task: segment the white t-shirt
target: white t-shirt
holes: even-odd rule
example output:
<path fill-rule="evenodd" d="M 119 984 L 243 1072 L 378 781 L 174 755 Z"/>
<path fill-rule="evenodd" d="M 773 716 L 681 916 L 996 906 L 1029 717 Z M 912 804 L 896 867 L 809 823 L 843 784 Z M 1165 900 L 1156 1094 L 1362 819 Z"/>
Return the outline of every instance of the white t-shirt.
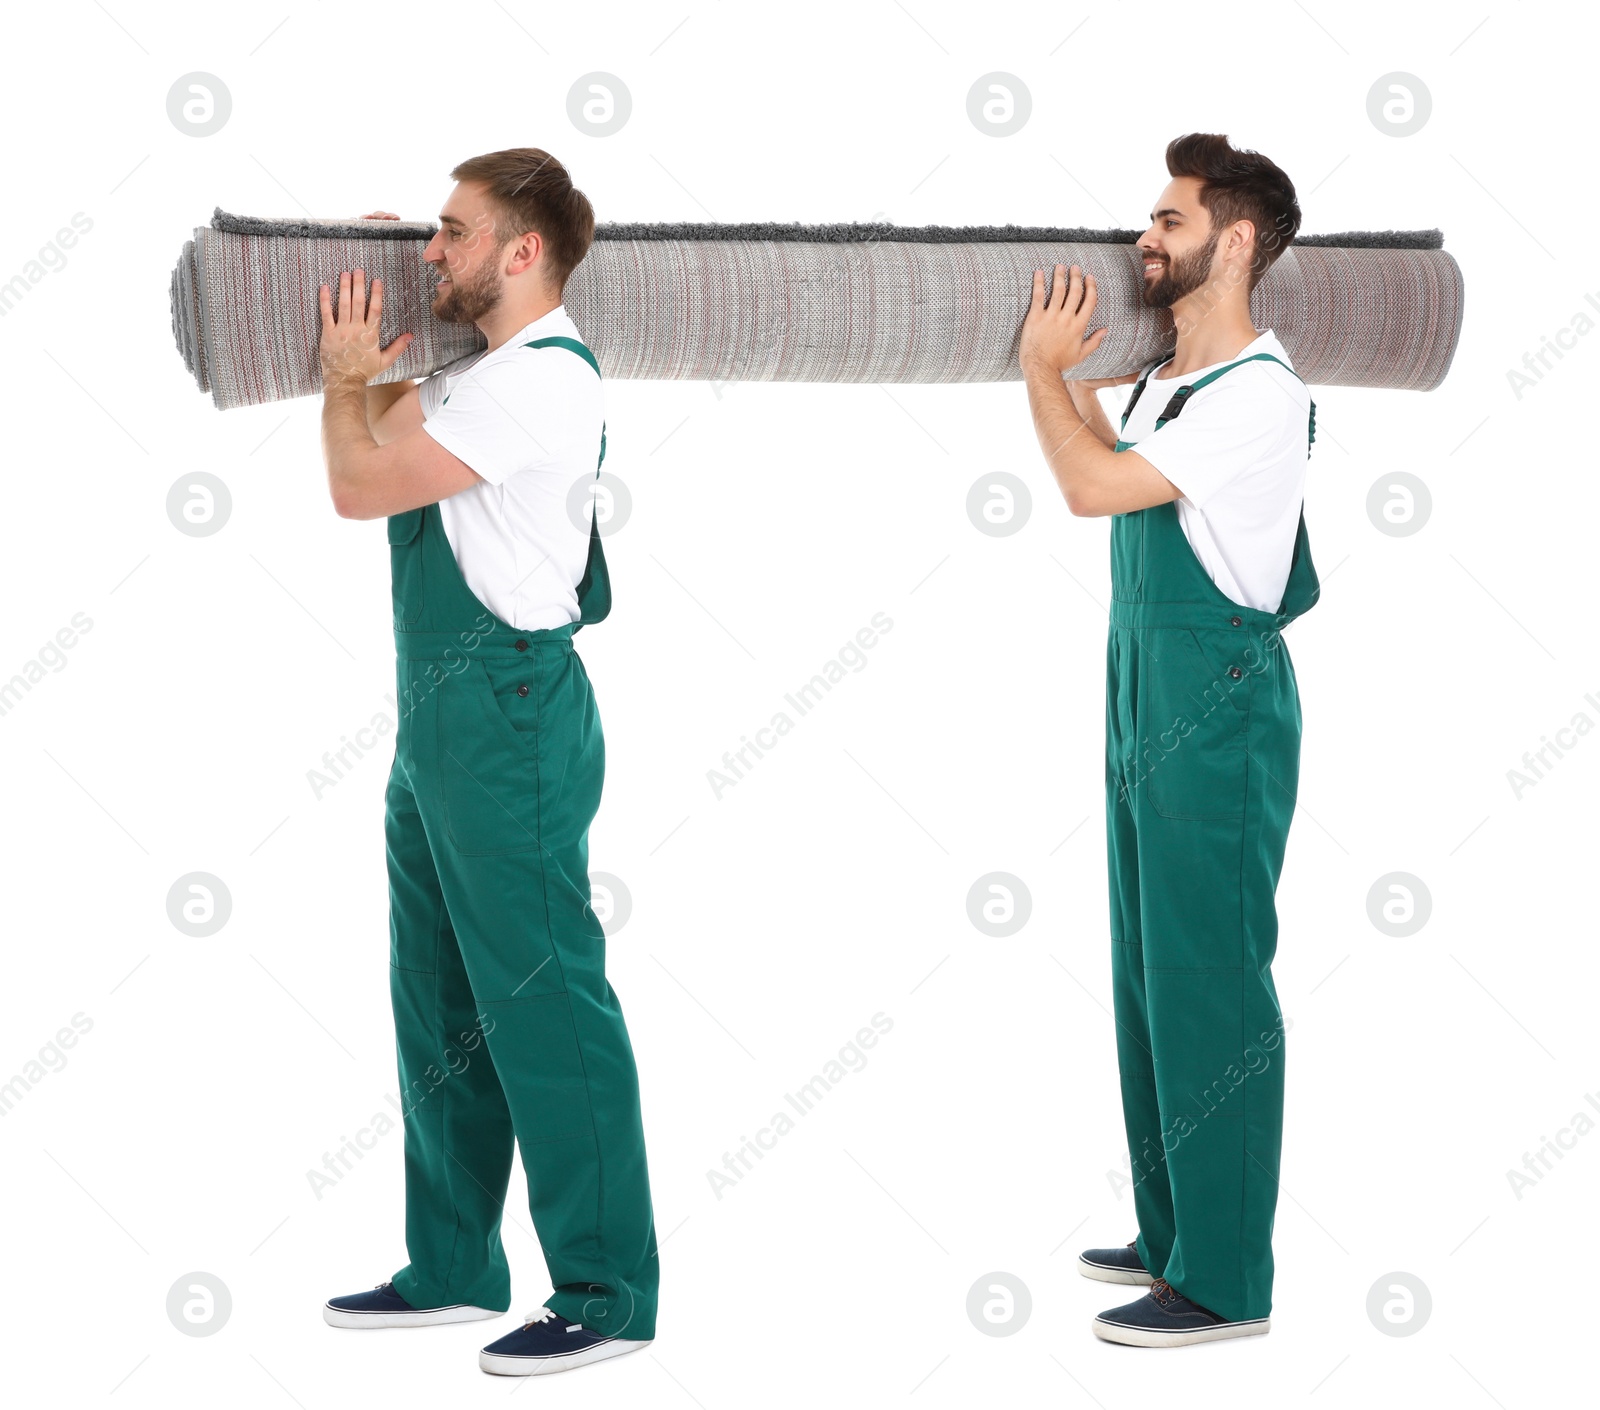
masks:
<path fill-rule="evenodd" d="M 471 354 L 435 372 L 418 386 L 425 431 L 485 480 L 439 502 L 441 521 L 465 582 L 478 598 L 508 624 L 528 631 L 559 627 L 580 619 L 577 589 L 588 563 L 590 512 L 586 497 L 578 524 L 568 512 L 568 496 L 576 482 L 595 476 L 604 418 L 601 379 L 583 357 L 567 348 L 529 349 L 522 345 L 536 338 L 563 336 L 583 340 L 563 306 L 556 306 L 492 351 Z"/>
<path fill-rule="evenodd" d="M 1219 367 L 1258 353 L 1271 353 L 1289 364 L 1288 354 L 1269 329 L 1236 356 L 1176 378 L 1150 376 L 1121 436 L 1183 493 L 1176 505 L 1180 523 L 1198 560 L 1219 589 L 1234 602 L 1269 612 L 1279 610 L 1289 574 L 1305 490 L 1310 389 L 1284 367 L 1272 362 L 1252 362 L 1234 369 L 1191 396 L 1179 416 L 1156 432 L 1155 425 L 1177 388 Z"/>

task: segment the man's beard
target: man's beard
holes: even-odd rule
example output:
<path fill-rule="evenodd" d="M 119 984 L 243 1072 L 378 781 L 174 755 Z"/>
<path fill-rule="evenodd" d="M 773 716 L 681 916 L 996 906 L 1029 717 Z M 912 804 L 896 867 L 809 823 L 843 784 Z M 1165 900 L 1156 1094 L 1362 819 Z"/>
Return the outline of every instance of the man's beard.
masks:
<path fill-rule="evenodd" d="M 1170 260 L 1162 274 L 1152 283 L 1148 281 L 1142 292 L 1142 301 L 1147 306 L 1155 308 L 1168 308 L 1203 285 L 1209 277 L 1220 233 L 1215 231 L 1202 246 L 1189 254 Z"/>
<path fill-rule="evenodd" d="M 500 304 L 504 292 L 498 271 L 493 262 L 487 260 L 463 283 L 451 276 L 451 283 L 436 292 L 432 310 L 434 316 L 445 322 L 460 324 L 474 323 L 487 315 Z"/>

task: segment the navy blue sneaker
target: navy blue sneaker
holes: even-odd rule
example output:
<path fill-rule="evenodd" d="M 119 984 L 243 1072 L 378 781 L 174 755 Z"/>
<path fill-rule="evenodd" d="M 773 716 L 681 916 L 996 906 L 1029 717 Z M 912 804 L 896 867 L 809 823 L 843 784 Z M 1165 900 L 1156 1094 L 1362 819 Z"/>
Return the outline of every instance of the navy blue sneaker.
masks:
<path fill-rule="evenodd" d="M 1124 1248 L 1109 1249 L 1105 1248 L 1089 1249 L 1079 1255 L 1079 1272 L 1089 1278 L 1119 1284 L 1149 1286 L 1153 1280 L 1136 1250 L 1136 1242 L 1131 1242 Z"/>
<path fill-rule="evenodd" d="M 642 1349 L 652 1343 L 648 1340 L 632 1340 L 602 1336 L 564 1318 L 544 1306 L 527 1316 L 524 1327 L 492 1343 L 480 1351 L 480 1368 L 486 1372 L 503 1375 L 535 1375 L 559 1372 Z"/>
<path fill-rule="evenodd" d="M 502 1316 L 503 1312 L 467 1304 L 456 1304 L 424 1309 L 413 1308 L 394 1290 L 392 1282 L 384 1281 L 370 1291 L 336 1297 L 329 1300 L 323 1310 L 324 1319 L 329 1325 L 347 1328 L 379 1328 L 421 1326 L 489 1319 Z"/>
<path fill-rule="evenodd" d="M 1266 1333 L 1270 1326 L 1270 1318 L 1229 1321 L 1187 1299 L 1162 1278 L 1156 1278 L 1146 1296 L 1132 1303 L 1101 1313 L 1091 1325 L 1095 1334 L 1105 1340 L 1128 1345 L 1151 1347 L 1175 1346 Z"/>

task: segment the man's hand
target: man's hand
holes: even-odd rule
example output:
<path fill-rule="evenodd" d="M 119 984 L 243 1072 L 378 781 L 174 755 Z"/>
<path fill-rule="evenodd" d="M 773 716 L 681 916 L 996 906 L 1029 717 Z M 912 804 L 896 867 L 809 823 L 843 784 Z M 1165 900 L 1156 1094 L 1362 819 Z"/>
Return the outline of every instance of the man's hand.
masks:
<path fill-rule="evenodd" d="M 1053 299 L 1047 300 L 1043 270 L 1035 270 L 1032 302 L 1021 333 L 1019 360 L 1025 374 L 1031 369 L 1046 368 L 1058 376 L 1097 350 L 1108 329 L 1101 328 L 1084 338 L 1096 301 L 1094 277 L 1081 275 L 1079 266 L 1071 266 L 1069 282 L 1065 266 L 1058 264 L 1054 267 Z"/>
<path fill-rule="evenodd" d="M 329 286 L 325 284 L 320 289 L 322 328 L 320 355 L 325 390 L 333 384 L 347 381 L 362 387 L 391 366 L 405 350 L 414 335 L 408 332 L 400 335 L 386 348 L 379 347 L 382 303 L 382 279 L 374 278 L 369 309 L 364 270 L 344 271 L 340 276 L 339 313 L 337 320 L 332 310 Z"/>

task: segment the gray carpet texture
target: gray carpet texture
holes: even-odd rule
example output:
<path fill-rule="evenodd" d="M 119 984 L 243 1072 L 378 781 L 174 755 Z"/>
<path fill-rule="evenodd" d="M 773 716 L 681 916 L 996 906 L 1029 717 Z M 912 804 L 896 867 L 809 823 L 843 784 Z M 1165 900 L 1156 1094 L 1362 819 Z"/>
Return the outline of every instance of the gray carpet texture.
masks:
<path fill-rule="evenodd" d="M 1076 375 L 1105 378 L 1135 371 L 1172 349 L 1171 314 L 1143 306 L 1136 231 L 1011 225 L 902 227 L 884 223 L 620 223 L 598 224 L 591 250 L 567 283 L 563 302 L 609 378 L 910 383 L 1020 380 L 1016 351 L 1036 269 L 1076 263 L 1095 276 L 1100 297 L 1094 322 L 1112 330 Z M 434 274 L 420 256 L 438 227 L 431 221 L 333 220 L 245 216 L 218 210 L 185 244 L 171 278 L 172 332 L 186 367 L 220 409 L 320 393 L 318 288 L 355 266 L 384 279 L 383 342 L 410 330 L 415 340 L 382 381 L 422 377 L 485 346 L 476 327 L 444 323 L 431 314 Z M 1297 237 L 1251 295 L 1254 322 L 1274 330 L 1307 383 L 1430 390 L 1447 374 L 1462 323 L 1463 279 L 1438 230 L 1353 232 Z"/>

